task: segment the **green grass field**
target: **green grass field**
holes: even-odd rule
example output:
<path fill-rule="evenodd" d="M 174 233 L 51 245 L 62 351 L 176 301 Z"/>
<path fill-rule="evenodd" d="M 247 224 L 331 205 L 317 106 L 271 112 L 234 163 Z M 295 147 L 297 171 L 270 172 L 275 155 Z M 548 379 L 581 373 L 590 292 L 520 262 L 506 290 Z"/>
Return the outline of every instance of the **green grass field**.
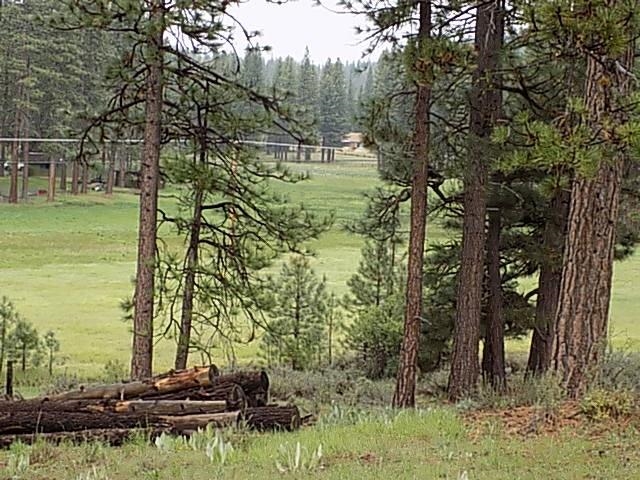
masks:
<path fill-rule="evenodd" d="M 138 440 L 116 449 L 97 444 L 55 447 L 41 443 L 31 447 L 14 445 L 10 451 L 0 452 L 0 480 L 96 480 L 163 479 L 179 480 L 302 478 L 351 479 L 451 479 L 455 480 L 534 479 L 640 479 L 640 463 L 637 428 L 611 425 L 605 429 L 571 428 L 546 435 L 523 436 L 506 434 L 500 423 L 469 424 L 450 406 L 397 414 L 368 409 L 353 415 L 322 415 L 319 425 L 293 433 L 257 434 L 234 432 L 224 433 L 234 448 L 223 465 L 207 458 L 205 445 L 197 448 L 175 443 L 161 449 Z M 135 272 L 137 195 L 122 191 L 109 198 L 99 193 L 75 197 L 62 195 L 54 205 L 36 197 L 27 205 L 0 204 L 0 294 L 12 298 L 21 313 L 43 332 L 52 328 L 61 340 L 65 363 L 56 370 L 90 376 L 99 375 L 108 360 L 118 360 L 128 365 L 130 342 L 129 325 L 122 321 L 118 301 L 130 295 Z M 313 262 L 317 272 L 326 274 L 335 293 L 346 292 L 345 283 L 358 264 L 361 240 L 343 231 L 344 223 L 359 216 L 363 207 L 362 193 L 378 183 L 372 165 L 340 163 L 330 166 L 312 165 L 312 179 L 302 184 L 283 187 L 293 198 L 320 212 L 335 212 L 336 225 L 312 245 L 317 254 Z M 612 332 L 616 343 L 640 342 L 640 326 L 635 318 L 640 305 L 635 283 L 640 276 L 640 256 L 616 265 L 612 317 Z M 159 371 L 171 366 L 173 346 L 166 343 L 158 345 L 155 367 Z M 240 349 L 240 360 L 247 362 L 255 358 L 255 346 Z M 443 232 L 432 224 L 429 229 L 432 242 L 442 239 Z M 511 351 L 521 351 L 528 347 L 525 340 L 508 344 Z M 33 188 L 44 185 L 44 179 L 32 179 Z M 0 191 L 6 190 L 6 179 L 0 179 Z M 300 462 L 295 461 L 297 444 L 301 451 Z M 312 456 L 321 446 L 322 458 Z"/>
<path fill-rule="evenodd" d="M 124 190 L 107 199 L 102 193 L 93 193 L 83 196 L 60 195 L 56 203 L 48 204 L 41 198 L 32 198 L 28 205 L 0 204 L 0 294 L 12 299 L 21 313 L 42 331 L 53 329 L 62 342 L 62 355 L 68 358 L 62 368 L 85 375 L 98 373 L 107 361 L 116 359 L 128 364 L 130 336 L 129 326 L 121 320 L 119 302 L 131 293 L 135 267 L 137 215 L 137 196 Z M 296 185 L 282 185 L 277 188 L 289 193 L 291 198 L 320 213 L 335 213 L 335 226 L 312 245 L 317 255 L 313 263 L 317 273 L 326 274 L 331 289 L 340 295 L 346 291 L 346 281 L 356 268 L 359 259 L 360 239 L 344 231 L 343 226 L 360 215 L 364 206 L 363 193 L 378 184 L 373 164 L 346 162 L 329 165 L 291 166 L 308 170 L 312 179 Z M 612 311 L 612 335 L 617 345 L 640 341 L 640 324 L 636 321 L 640 303 L 636 282 L 640 275 L 640 256 L 616 265 Z M 171 366 L 172 345 L 159 344 L 155 367 L 160 370 Z M 439 241 L 444 233 L 435 225 L 429 225 L 430 241 Z M 255 347 L 239 348 L 240 357 L 250 361 L 253 357 Z M 511 350 L 523 350 L 527 348 L 526 340 L 510 343 Z M 33 178 L 31 184 L 33 190 L 44 186 L 45 180 Z M 8 178 L 0 178 L 0 191 L 6 190 Z M 166 193 L 161 202 L 168 203 Z"/>

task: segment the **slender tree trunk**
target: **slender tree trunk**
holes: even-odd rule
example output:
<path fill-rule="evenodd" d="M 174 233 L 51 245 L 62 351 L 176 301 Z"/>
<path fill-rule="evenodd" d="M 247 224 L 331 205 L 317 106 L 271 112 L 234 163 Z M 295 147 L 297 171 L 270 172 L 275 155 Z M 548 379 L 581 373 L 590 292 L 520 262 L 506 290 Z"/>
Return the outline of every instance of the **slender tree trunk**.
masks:
<path fill-rule="evenodd" d="M 204 197 L 204 191 L 200 186 L 196 186 L 196 192 L 194 200 L 193 219 L 191 224 L 190 233 L 189 244 L 186 257 L 186 271 L 184 281 L 180 329 L 175 360 L 175 370 L 186 369 L 189 352 L 192 325 L 196 272 L 198 263 L 200 236 L 202 224 L 202 209 Z M 200 155 L 207 155 L 204 151 Z"/>
<path fill-rule="evenodd" d="M 59 163 L 60 167 L 60 183 L 59 188 L 61 192 L 66 192 L 67 190 L 67 164 L 66 160 L 62 159 L 60 160 L 63 160 Z"/>
<path fill-rule="evenodd" d="M 111 151 L 108 160 L 107 176 L 106 187 L 105 195 L 112 195 L 113 193 L 114 182 L 115 170 L 115 166 L 117 158 L 118 151 L 116 145 L 112 144 Z"/>
<path fill-rule="evenodd" d="M 79 169 L 79 160 L 76 156 L 72 162 L 72 183 L 71 190 L 73 195 L 78 195 Z"/>
<path fill-rule="evenodd" d="M 527 375 L 539 375 L 547 372 L 551 366 L 553 337 L 555 329 L 555 316 L 558 306 L 558 301 L 562 271 L 562 261 L 564 237 L 566 229 L 570 192 L 565 189 L 558 189 L 549 205 L 550 217 L 546 222 L 543 237 L 543 258 L 540 270 L 536 305 L 535 324 L 532 336 L 527 368 Z"/>
<path fill-rule="evenodd" d="M 506 387 L 504 340 L 504 320 L 503 313 L 502 280 L 500 268 L 501 214 L 500 209 L 492 209 L 489 213 L 486 253 L 487 273 L 487 290 L 488 296 L 486 322 L 486 331 L 483 352 L 482 368 L 484 381 L 489 384 L 497 391 L 504 391 Z"/>
<path fill-rule="evenodd" d="M 51 155 L 49 164 L 48 179 L 47 201 L 51 202 L 55 201 L 56 175 L 56 163 L 53 155 Z"/>
<path fill-rule="evenodd" d="M 417 91 L 415 103 L 415 123 L 413 139 L 413 172 L 411 198 L 408 268 L 404 329 L 395 389 L 392 405 L 397 408 L 415 407 L 415 393 L 422 311 L 423 270 L 426 230 L 427 184 L 430 131 L 429 124 L 429 113 L 431 93 L 432 70 L 424 71 L 423 63 L 429 63 L 429 59 L 415 58 L 413 67 L 421 78 L 417 82 Z M 418 52 L 425 52 L 431 37 L 431 2 L 427 0 L 418 1 L 419 11 Z"/>
<path fill-rule="evenodd" d="M 476 387 L 478 376 L 478 362 L 484 269 L 485 241 L 486 193 L 490 136 L 501 107 L 501 95 L 498 89 L 496 73 L 503 41 L 504 19 L 504 0 L 493 0 L 478 7 L 476 23 L 475 43 L 478 64 L 473 76 L 471 99 L 469 153 L 469 168 L 465 169 L 463 233 L 460 270 L 458 275 L 457 300 L 452 357 L 448 393 L 451 400 L 458 400 L 472 393 Z"/>
<path fill-rule="evenodd" d="M 21 196 L 24 201 L 28 201 L 29 175 L 29 154 L 30 152 L 29 143 L 26 139 L 23 144 L 23 164 L 22 179 L 22 189 Z M 29 138 L 30 133 L 29 116 L 27 112 L 29 107 L 29 92 L 28 88 L 25 88 L 24 96 L 25 98 L 25 106 L 23 112 L 23 134 L 25 138 Z M 26 78 L 28 78 L 30 74 L 30 58 L 27 56 L 26 67 Z"/>
<path fill-rule="evenodd" d="M 12 143 L 12 152 L 11 173 L 10 182 L 9 203 L 18 203 L 19 152 L 19 140 L 21 133 L 21 119 L 22 117 L 19 105 L 16 102 L 15 123 L 15 129 L 14 140 Z M 21 98 L 22 94 L 22 84 L 20 83 L 18 87 L 17 99 Z"/>
<path fill-rule="evenodd" d="M 163 58 L 161 49 L 164 29 L 164 0 L 148 0 L 150 15 L 154 28 L 147 41 L 147 51 L 148 71 L 146 81 L 145 104 L 145 118 L 144 147 L 140 172 L 140 206 L 136 285 L 131 370 L 131 379 L 140 379 L 150 377 L 152 373 L 153 349 L 154 272 L 155 268 L 157 209 L 159 174 L 159 161 L 161 146 L 161 119 L 163 100 Z"/>
<path fill-rule="evenodd" d="M 28 141 L 23 142 L 23 159 L 22 182 L 22 186 L 21 197 L 24 201 L 28 201 L 29 181 L 29 162 L 30 146 Z M 24 124 L 24 133 L 25 137 L 29 137 L 29 130 L 28 121 L 25 117 Z"/>
<path fill-rule="evenodd" d="M 626 157 L 626 147 L 612 144 L 608 138 L 612 136 L 611 129 L 624 124 L 628 121 L 624 109 L 618 102 L 627 100 L 630 91 L 631 73 L 633 66 L 633 41 L 621 59 L 610 59 L 588 56 L 585 90 L 585 104 L 590 117 L 590 124 L 597 140 L 608 141 L 611 149 L 616 149 L 609 158 L 603 158 L 594 175 L 586 177 L 578 172 L 572 183 L 571 197 L 563 262 L 563 266 L 553 348 L 553 368 L 561 374 L 564 388 L 571 397 L 578 397 L 586 390 L 589 372 L 597 366 L 604 350 L 607 335 L 613 266 L 615 236 L 623 168 Z M 618 0 L 610 0 L 607 4 L 612 8 L 621 8 Z"/>

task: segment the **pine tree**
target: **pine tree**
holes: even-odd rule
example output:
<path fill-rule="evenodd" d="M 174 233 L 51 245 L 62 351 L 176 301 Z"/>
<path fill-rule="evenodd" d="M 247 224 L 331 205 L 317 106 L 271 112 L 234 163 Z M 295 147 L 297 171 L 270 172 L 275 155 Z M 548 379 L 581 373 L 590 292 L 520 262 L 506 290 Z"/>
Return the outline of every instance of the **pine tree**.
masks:
<path fill-rule="evenodd" d="M 273 283 L 271 319 L 263 340 L 263 346 L 268 356 L 276 358 L 279 362 L 290 365 L 293 370 L 303 369 L 319 363 L 324 353 L 322 348 L 325 336 L 328 295 L 326 289 L 326 280 L 317 278 L 306 258 L 302 256 L 293 256 L 287 263 L 283 264 L 280 275 Z"/>

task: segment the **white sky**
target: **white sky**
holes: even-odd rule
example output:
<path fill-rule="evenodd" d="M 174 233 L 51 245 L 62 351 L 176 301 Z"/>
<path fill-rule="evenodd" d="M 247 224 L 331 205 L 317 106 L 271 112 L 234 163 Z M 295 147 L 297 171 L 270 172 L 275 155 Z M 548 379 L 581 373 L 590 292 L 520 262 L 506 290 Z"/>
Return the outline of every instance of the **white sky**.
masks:
<path fill-rule="evenodd" d="M 311 58 L 316 63 L 323 63 L 328 58 L 354 61 L 360 58 L 365 45 L 359 43 L 360 39 L 355 31 L 355 27 L 361 24 L 363 19 L 353 15 L 334 12 L 339 10 L 334 0 L 323 0 L 325 6 L 315 6 L 313 0 L 290 0 L 286 3 L 279 5 L 262 0 L 247 0 L 231 11 L 241 22 L 246 29 L 251 31 L 258 30 L 263 34 L 258 39 L 259 45 L 272 47 L 272 51 L 265 54 L 265 56 L 282 57 L 291 56 L 298 60 L 303 58 L 305 47 L 309 47 Z M 237 39 L 243 35 L 236 33 Z M 242 48 L 246 43 L 240 43 Z"/>

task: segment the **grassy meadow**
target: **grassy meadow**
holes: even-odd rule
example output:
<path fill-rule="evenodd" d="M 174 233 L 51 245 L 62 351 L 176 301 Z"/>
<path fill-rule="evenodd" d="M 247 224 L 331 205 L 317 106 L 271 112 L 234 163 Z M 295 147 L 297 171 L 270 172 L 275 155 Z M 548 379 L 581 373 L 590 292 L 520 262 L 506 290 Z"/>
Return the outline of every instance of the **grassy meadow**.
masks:
<path fill-rule="evenodd" d="M 180 480 L 302 478 L 351 479 L 438 479 L 473 480 L 558 478 L 563 479 L 640 479 L 640 456 L 638 447 L 638 427 L 627 423 L 601 425 L 575 424 L 571 415 L 565 424 L 558 412 L 557 400 L 534 401 L 517 432 L 504 427 L 515 419 L 511 408 L 494 418 L 470 417 L 468 412 L 452 406 L 434 406 L 422 396 L 421 409 L 411 412 L 395 412 L 375 407 L 345 408 L 323 404 L 317 425 L 292 433 L 257 434 L 243 431 L 224 431 L 225 444 L 234 447 L 222 458 L 220 450 L 212 449 L 213 433 L 199 433 L 193 443 L 173 439 L 150 445 L 141 438 L 114 449 L 98 443 L 55 447 L 41 442 L 31 447 L 15 444 L 7 451 L 0 451 L 0 480 L 94 480 L 163 479 Z M 0 295 L 11 297 L 20 312 L 43 332 L 52 328 L 60 340 L 64 364 L 56 367 L 58 373 L 76 373 L 82 376 L 100 376 L 106 362 L 116 360 L 128 365 L 130 344 L 129 325 L 122 321 L 119 301 L 131 294 L 136 255 L 137 195 L 121 190 L 109 198 L 96 191 L 84 196 L 60 195 L 53 205 L 35 197 L 26 205 L 0 204 Z M 327 275 L 331 289 L 340 294 L 346 291 L 345 283 L 358 264 L 361 239 L 344 232 L 343 225 L 359 216 L 364 206 L 362 193 L 378 184 L 373 164 L 341 162 L 333 165 L 308 165 L 312 178 L 305 183 L 277 187 L 316 211 L 335 214 L 335 226 L 311 245 L 317 254 L 313 262 L 316 272 Z M 635 280 L 640 277 L 640 255 L 616 266 L 611 330 L 617 343 L 640 342 L 640 328 L 635 319 L 640 306 Z M 161 370 L 171 367 L 173 346 L 162 342 L 157 349 L 155 368 Z M 256 359 L 256 346 L 239 348 L 240 361 L 250 362 Z M 382 388 L 390 395 L 391 382 L 378 386 L 356 380 L 367 401 L 367 388 Z M 435 225 L 429 225 L 430 241 L 440 241 L 445 233 Z M 526 340 L 509 343 L 511 352 L 526 350 Z M 172 202 L 168 192 L 163 190 L 161 201 L 165 206 Z M 32 179 L 32 188 L 44 187 L 45 179 Z M 0 178 L 0 192 L 7 190 L 7 178 Z M 291 384 L 295 379 L 286 376 L 277 381 Z M 538 396 L 543 399 L 552 396 L 543 389 Z M 325 388 L 335 393 L 330 380 Z M 305 377 L 294 381 L 314 383 Z"/>
<path fill-rule="evenodd" d="M 129 325 L 123 322 L 119 302 L 131 294 L 135 267 L 137 224 L 137 196 L 129 191 L 120 191 L 110 198 L 96 191 L 82 196 L 60 195 L 55 203 L 49 204 L 39 197 L 31 198 L 28 204 L 12 205 L 0 202 L 0 294 L 11 298 L 21 313 L 43 332 L 52 328 L 61 341 L 61 355 L 65 358 L 64 365 L 57 368 L 85 375 L 99 374 L 107 360 L 118 360 L 128 364 L 130 341 Z M 344 231 L 344 225 L 360 215 L 364 207 L 363 193 L 378 184 L 374 165 L 370 162 L 342 162 L 331 165 L 292 165 L 292 169 L 303 169 L 311 174 L 310 180 L 294 185 L 279 185 L 275 187 L 288 193 L 293 201 L 302 202 L 309 208 L 323 214 L 335 214 L 335 223 L 332 229 L 311 245 L 316 254 L 313 264 L 317 272 L 327 276 L 330 288 L 340 295 L 346 291 L 346 281 L 357 267 L 361 242 L 359 238 Z M 612 336 L 617 345 L 640 342 L 640 327 L 636 319 L 640 304 L 636 282 L 640 275 L 640 256 L 636 256 L 616 265 L 612 309 Z M 161 370 L 172 365 L 172 345 L 160 343 L 158 347 L 155 368 Z M 255 358 L 256 346 L 239 347 L 240 360 L 249 361 Z M 434 223 L 428 227 L 430 241 L 442 240 L 444 234 Z M 528 342 L 523 340 L 510 343 L 511 351 L 525 351 Z M 31 179 L 31 189 L 45 188 L 45 178 Z M 8 178 L 0 178 L 0 192 L 6 192 Z M 161 203 L 171 203 L 169 192 L 162 191 Z"/>

